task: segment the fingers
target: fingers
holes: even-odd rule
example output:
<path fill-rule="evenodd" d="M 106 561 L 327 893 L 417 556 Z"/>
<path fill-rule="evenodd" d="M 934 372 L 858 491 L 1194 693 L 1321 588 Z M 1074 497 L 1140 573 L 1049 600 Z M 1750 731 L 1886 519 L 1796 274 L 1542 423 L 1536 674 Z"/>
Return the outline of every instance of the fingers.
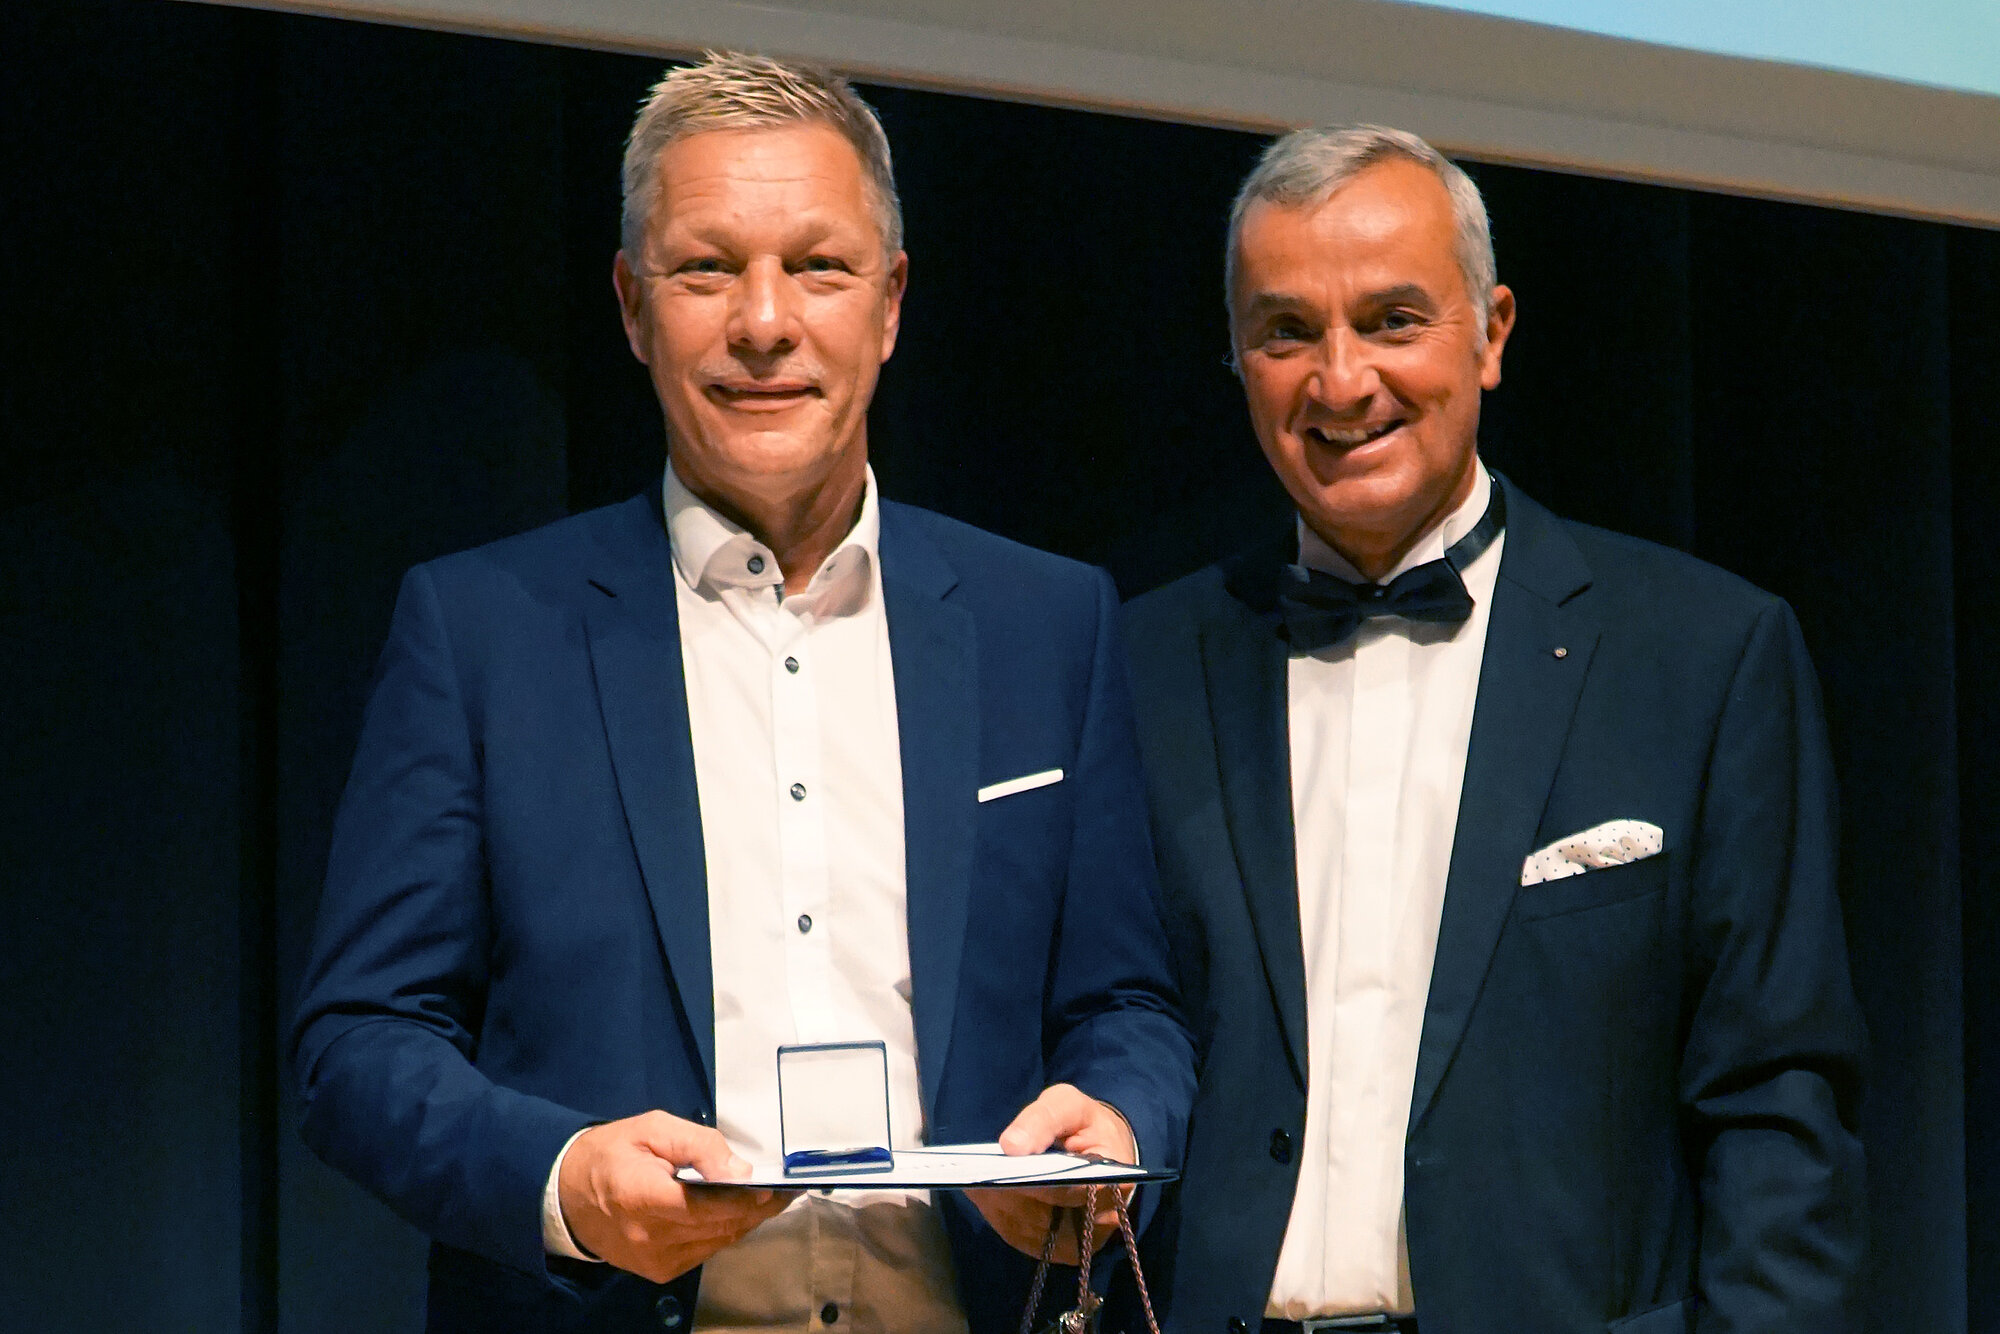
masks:
<path fill-rule="evenodd" d="M 1040 1257 L 1056 1207 L 1041 1197 L 1042 1192 L 1014 1190 L 966 1191 L 966 1195 L 997 1234 L 1011 1247 L 1032 1257 Z M 1078 1189 L 1076 1205 L 1064 1207 L 1064 1221 L 1051 1257 L 1059 1263 L 1076 1264 L 1081 1259 L 1074 1209 L 1081 1206 L 1083 1192 Z M 1099 1208 L 1093 1220 L 1093 1249 L 1101 1249 L 1117 1226 L 1116 1200 L 1109 1191 L 1099 1190 Z"/>
<path fill-rule="evenodd" d="M 690 1186 L 686 1191 L 686 1202 L 677 1217 L 672 1214 L 663 1219 L 673 1224 L 677 1234 L 693 1240 L 709 1240 L 717 1243 L 712 1250 L 717 1250 L 753 1232 L 764 1221 L 782 1214 L 797 1196 L 792 1192 L 732 1190 L 710 1186 Z"/>
<path fill-rule="evenodd" d="M 797 1198 L 798 1192 L 780 1192 L 764 1189 L 756 1190 L 676 1183 L 681 1190 L 681 1203 L 668 1215 L 684 1218 L 689 1226 L 717 1236 L 730 1232 L 746 1233 L 765 1220 L 782 1212 Z"/>
<path fill-rule="evenodd" d="M 1092 1111 L 1102 1106 L 1071 1085 L 1057 1084 L 1047 1088 L 1032 1102 L 1020 1112 L 998 1138 L 1003 1151 L 1011 1155 L 1033 1154 L 1045 1151 L 1059 1139 L 1067 1139 L 1085 1130 L 1092 1124 Z"/>
<path fill-rule="evenodd" d="M 657 1111 L 591 1128 L 575 1140 L 563 1160 L 558 1183 L 563 1214 L 576 1241 L 592 1255 L 660 1283 L 694 1267 L 784 1209 L 794 1196 L 790 1193 L 705 1185 L 687 1187 L 674 1173 L 684 1164 L 725 1180 L 749 1171 L 716 1130 Z"/>
<path fill-rule="evenodd" d="M 1026 1192 L 1003 1190 L 966 1191 L 966 1196 L 996 1233 L 1011 1247 L 1028 1255 L 1039 1257 L 1046 1234 L 1051 1211 L 1046 1204 L 1026 1197 Z"/>
<path fill-rule="evenodd" d="M 732 1238 L 746 1233 L 790 1204 L 790 1197 L 779 1198 L 769 1191 L 754 1192 L 676 1183 L 654 1197 L 634 1193 L 623 1200 L 624 1212 L 650 1234 L 692 1239 Z"/>
<path fill-rule="evenodd" d="M 751 1165 L 735 1153 L 718 1130 L 660 1112 L 650 1112 L 638 1118 L 638 1142 L 676 1167 L 692 1166 L 709 1182 L 739 1179 L 748 1175 Z"/>
<path fill-rule="evenodd" d="M 1122 1114 L 1067 1083 L 1049 1086 L 1014 1119 L 998 1138 L 1003 1151 L 1011 1155 L 1039 1153 L 1059 1144 L 1064 1151 L 1077 1154 L 1095 1154 L 1121 1162 L 1137 1161 L 1134 1138 Z"/>

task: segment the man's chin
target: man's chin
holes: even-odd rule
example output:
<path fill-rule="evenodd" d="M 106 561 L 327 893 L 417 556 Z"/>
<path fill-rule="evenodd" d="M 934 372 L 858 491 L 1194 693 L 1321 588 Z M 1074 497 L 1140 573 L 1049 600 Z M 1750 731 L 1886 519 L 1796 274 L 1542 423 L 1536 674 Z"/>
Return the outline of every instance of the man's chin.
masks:
<path fill-rule="evenodd" d="M 1399 547 L 1426 524 L 1440 509 L 1445 497 L 1428 494 L 1428 489 L 1405 478 L 1370 476 L 1319 487 L 1302 497 L 1294 495 L 1304 521 L 1337 549 L 1346 552 Z"/>
<path fill-rule="evenodd" d="M 1399 516 L 1421 511 L 1424 506 L 1416 479 L 1388 470 L 1369 470 L 1355 475 L 1317 482 L 1302 499 L 1301 509 L 1343 527 L 1360 526 L 1375 529 L 1394 524 Z"/>
<path fill-rule="evenodd" d="M 731 429 L 707 431 L 700 445 L 687 453 L 700 455 L 703 469 L 732 489 L 747 485 L 764 492 L 775 486 L 792 490 L 839 471 L 844 460 L 853 455 L 865 459 L 865 443 L 831 440 L 823 429 L 743 429 L 739 423 L 730 423 Z"/>

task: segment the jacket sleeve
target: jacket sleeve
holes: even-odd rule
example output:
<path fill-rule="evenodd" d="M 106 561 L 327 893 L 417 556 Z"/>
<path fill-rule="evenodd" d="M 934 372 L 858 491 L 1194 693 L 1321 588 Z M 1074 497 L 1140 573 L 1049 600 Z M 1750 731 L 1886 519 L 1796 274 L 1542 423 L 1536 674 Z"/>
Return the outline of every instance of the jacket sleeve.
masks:
<path fill-rule="evenodd" d="M 303 1099 L 302 1136 L 327 1163 L 356 1180 L 432 1238 L 535 1274 L 545 1274 L 540 1205 L 550 1166 L 568 1138 L 591 1120 L 581 1113 L 492 1083 L 474 1064 L 487 984 L 490 931 L 477 737 L 430 572 L 418 566 L 404 580 L 334 833 L 314 941 L 291 1038 L 291 1054 Z"/>
<path fill-rule="evenodd" d="M 1796 622 L 1784 604 L 1774 602 L 1756 622 L 1737 667 L 1715 739 L 1694 850 L 1688 1030 L 1679 1077 L 1691 1166 L 1698 1176 L 1702 1219 L 1696 1328 L 1704 1334 L 1754 1330 L 1823 1334 L 1859 1329 L 1855 1289 L 1865 1250 L 1864 1159 L 1856 1131 L 1864 1036 L 1850 981 L 1836 882 L 1836 801 L 1815 679 Z"/>
<path fill-rule="evenodd" d="M 1075 764 L 1075 809 L 1060 930 L 1043 1028 L 1054 1037 L 1048 1067 L 1050 1082 L 1068 1082 L 1118 1109 L 1128 1119 L 1148 1166 L 1180 1167 L 1195 1082 L 1193 1047 L 1171 980 L 1132 701 L 1119 632 L 1118 603 L 1108 577 L 1097 577 L 1096 626 L 1088 697 Z M 1152 1201 L 1141 1198 L 1141 1227 Z"/>

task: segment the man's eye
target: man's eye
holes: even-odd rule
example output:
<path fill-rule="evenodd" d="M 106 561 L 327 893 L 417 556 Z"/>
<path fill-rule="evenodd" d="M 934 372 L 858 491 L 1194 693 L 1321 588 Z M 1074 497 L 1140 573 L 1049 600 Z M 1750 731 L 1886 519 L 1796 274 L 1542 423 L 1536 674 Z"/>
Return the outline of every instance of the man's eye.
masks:
<path fill-rule="evenodd" d="M 1294 322 L 1288 321 L 1273 325 L 1267 331 L 1265 342 L 1283 344 L 1310 341 L 1311 333 L 1304 325 Z"/>
<path fill-rule="evenodd" d="M 1413 312 L 1402 310 L 1392 310 L 1384 314 L 1379 321 L 1379 327 L 1386 332 L 1393 333 L 1403 332 L 1416 328 L 1421 322 Z"/>
<path fill-rule="evenodd" d="M 848 272 L 850 267 L 837 257 L 826 255 L 810 255 L 799 264 L 799 271 L 813 273 Z"/>
<path fill-rule="evenodd" d="M 725 272 L 722 261 L 713 257 L 698 257 L 683 262 L 675 271 L 682 274 L 719 274 Z"/>

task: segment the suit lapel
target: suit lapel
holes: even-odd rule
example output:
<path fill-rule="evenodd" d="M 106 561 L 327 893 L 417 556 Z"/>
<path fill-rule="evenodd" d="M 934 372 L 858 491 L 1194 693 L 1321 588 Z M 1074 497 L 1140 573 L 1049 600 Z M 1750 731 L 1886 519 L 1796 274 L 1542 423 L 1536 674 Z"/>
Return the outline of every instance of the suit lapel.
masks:
<path fill-rule="evenodd" d="M 1248 555 L 1227 571 L 1232 597 L 1201 630 L 1201 651 L 1210 718 L 1214 733 L 1223 811 L 1253 927 L 1294 1073 L 1302 1089 L 1306 1082 L 1306 989 L 1298 898 L 1289 759 L 1287 649 L 1270 614 L 1266 590 L 1285 555 L 1275 547 Z"/>
<path fill-rule="evenodd" d="M 1532 847 L 1599 633 L 1594 620 L 1568 602 L 1591 581 L 1584 559 L 1556 518 L 1508 485 L 1507 533 L 1482 665 L 1438 942 L 1419 1052 L 1411 1119 L 1414 1127 L 1426 1113 L 1458 1047 L 1516 892 L 1522 862 Z"/>
<path fill-rule="evenodd" d="M 602 549 L 585 600 L 589 652 L 616 781 L 658 933 L 713 1107 L 715 1084 L 713 992 L 707 905 L 706 866 L 686 697 L 670 549 L 655 498 L 641 498 L 623 506 L 611 539 Z"/>
<path fill-rule="evenodd" d="M 882 504 L 882 577 L 895 688 L 904 801 L 907 930 L 912 975 L 914 1028 L 926 1119 L 934 1123 L 938 1090 L 952 1032 L 971 888 L 980 738 L 980 702 L 975 623 L 969 611 L 949 598 L 958 581 L 954 570 L 897 505 Z"/>

